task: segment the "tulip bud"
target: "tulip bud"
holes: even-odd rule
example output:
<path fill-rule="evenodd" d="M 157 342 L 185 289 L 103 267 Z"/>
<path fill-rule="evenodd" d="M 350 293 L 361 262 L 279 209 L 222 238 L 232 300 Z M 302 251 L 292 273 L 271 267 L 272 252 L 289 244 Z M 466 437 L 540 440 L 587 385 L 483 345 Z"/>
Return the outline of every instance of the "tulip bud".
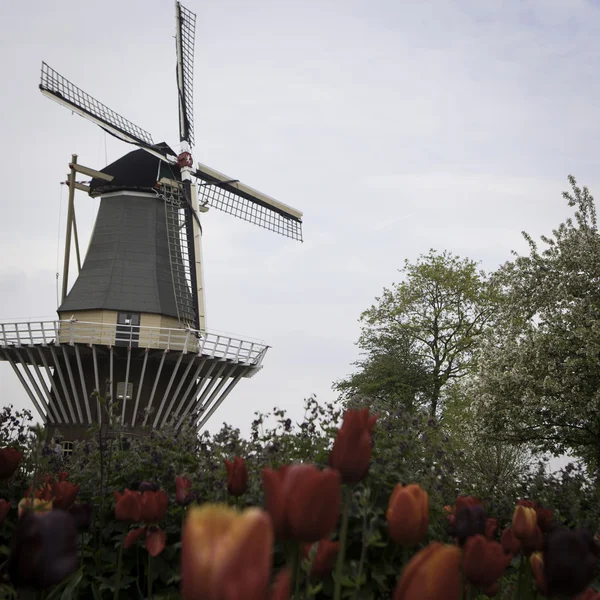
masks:
<path fill-rule="evenodd" d="M 0 451 L 0 480 L 7 479 L 13 475 L 22 459 L 23 453 L 13 448 L 2 448 Z"/>
<path fill-rule="evenodd" d="M 84 503 L 79 503 L 71 505 L 68 509 L 69 513 L 73 518 L 78 531 L 85 531 L 90 527 L 92 519 L 93 507 L 91 503 L 88 502 Z"/>
<path fill-rule="evenodd" d="M 499 543 L 488 540 L 482 535 L 475 535 L 467 539 L 464 548 L 463 568 L 466 577 L 471 583 L 477 587 L 486 587 L 490 586 L 500 578 L 510 562 L 511 556 L 505 554 L 502 547 Z"/>
<path fill-rule="evenodd" d="M 521 540 L 532 537 L 534 535 L 537 522 L 537 517 L 535 509 L 526 507 L 520 503 L 514 510 L 512 522 L 512 529 L 516 537 Z"/>
<path fill-rule="evenodd" d="M 43 500 L 35 497 L 32 502 L 31 498 L 27 497 L 28 498 L 22 498 L 18 505 L 18 518 L 21 519 L 27 512 L 42 513 L 50 513 L 53 509 L 53 505 L 51 500 Z"/>
<path fill-rule="evenodd" d="M 165 515 L 168 502 L 168 496 L 164 490 L 160 490 L 158 491 L 146 491 L 141 496 L 141 519 L 147 523 L 155 523 L 163 519 Z"/>
<path fill-rule="evenodd" d="M 188 494 L 191 487 L 191 481 L 187 477 L 179 476 L 176 479 L 176 502 L 181 505 L 185 505 Z"/>
<path fill-rule="evenodd" d="M 498 528 L 498 520 L 495 518 L 487 518 L 485 525 L 485 537 L 488 539 L 493 540 L 495 536 L 496 532 Z"/>
<path fill-rule="evenodd" d="M 9 512 L 11 507 L 11 503 L 2 498 L 1 500 L 0 498 L 0 526 L 3 524 Z"/>
<path fill-rule="evenodd" d="M 329 458 L 329 466 L 340 472 L 343 483 L 354 484 L 359 482 L 366 477 L 370 466 L 372 450 L 372 437 L 375 424 L 378 416 L 369 416 L 369 408 L 359 410 L 347 410 L 344 415 L 342 425 L 338 431 Z"/>
<path fill-rule="evenodd" d="M 510 528 L 506 528 L 502 533 L 500 541 L 505 553 L 513 555 L 513 556 L 521 552 L 521 543 L 516 537 L 513 530 Z"/>
<path fill-rule="evenodd" d="M 269 584 L 273 546 L 273 534 L 271 522 L 268 515 L 260 509 L 250 508 L 240 513 L 234 509 L 221 505 L 204 505 L 200 507 L 193 507 L 188 510 L 182 533 L 182 580 L 181 591 L 183 600 L 231 598 L 243 598 L 249 600 L 264 600 Z"/>
<path fill-rule="evenodd" d="M 438 542 L 434 542 L 413 556 L 404 570 L 398 582 L 393 596 L 393 600 L 459 600 L 461 591 L 461 558 L 462 552 L 458 547 L 444 545 Z"/>
<path fill-rule="evenodd" d="M 233 461 L 224 460 L 227 472 L 227 487 L 230 494 L 236 497 L 243 495 L 246 491 L 248 486 L 248 472 L 247 467 L 243 458 L 236 456 Z"/>
<path fill-rule="evenodd" d="M 453 535 L 457 538 L 459 545 L 463 545 L 468 538 L 472 536 L 485 534 L 487 518 L 484 508 L 480 505 L 473 505 L 469 506 L 464 506 L 457 510 L 455 517 Z"/>
<path fill-rule="evenodd" d="M 116 520 L 125 522 L 134 523 L 141 521 L 142 517 L 142 506 L 141 502 L 142 494 L 125 488 L 123 495 L 116 491 L 114 493 L 116 502 L 115 509 L 115 516 Z"/>
<path fill-rule="evenodd" d="M 310 563 L 310 577 L 322 580 L 328 577 L 333 569 L 340 545 L 340 542 L 333 542 L 328 539 L 324 539 L 317 543 L 316 551 L 313 555 L 311 561 L 311 551 L 315 545 L 307 544 L 303 546 L 303 552 L 304 558 L 308 559 Z"/>
<path fill-rule="evenodd" d="M 276 537 L 283 540 L 292 539 L 302 543 L 314 543 L 329 536 L 335 527 L 339 517 L 341 501 L 340 476 L 337 471 L 327 469 L 320 471 L 314 465 L 298 464 L 275 469 L 263 469 L 263 486 L 265 497 L 265 508 L 271 517 Z"/>
<path fill-rule="evenodd" d="M 386 515 L 389 534 L 396 543 L 405 546 L 413 546 L 421 542 L 427 533 L 429 524 L 429 502 L 428 493 L 415 483 L 405 487 L 398 483 L 394 489 L 390 498 Z"/>
<path fill-rule="evenodd" d="M 547 535 L 543 552 L 544 576 L 549 596 L 563 596 L 571 597 L 583 592 L 594 578 L 597 560 L 598 549 L 590 533 L 583 530 L 575 530 L 559 529 Z"/>
<path fill-rule="evenodd" d="M 68 513 L 62 510 L 55 510 L 45 515 L 29 511 L 24 514 L 13 535 L 7 568 L 11 582 L 17 587 L 27 587 L 42 589 L 59 583 L 74 572 L 78 567 L 77 552 L 77 533 L 74 521 Z"/>
<path fill-rule="evenodd" d="M 547 588 L 544 575 L 544 564 L 543 557 L 541 552 L 536 552 L 530 555 L 530 564 L 532 573 L 535 581 L 536 587 L 538 592 L 543 595 L 547 595 Z"/>
<path fill-rule="evenodd" d="M 53 483 L 52 490 L 53 507 L 56 508 L 67 510 L 74 502 L 79 492 L 80 487 L 79 485 L 75 485 L 65 480 Z"/>

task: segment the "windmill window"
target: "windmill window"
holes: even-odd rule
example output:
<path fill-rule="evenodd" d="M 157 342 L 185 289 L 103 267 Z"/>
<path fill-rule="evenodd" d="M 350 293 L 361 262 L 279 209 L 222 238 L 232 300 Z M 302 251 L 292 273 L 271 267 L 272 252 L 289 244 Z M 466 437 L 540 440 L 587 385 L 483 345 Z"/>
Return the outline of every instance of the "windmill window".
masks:
<path fill-rule="evenodd" d="M 73 451 L 73 442 L 69 441 L 63 441 L 62 444 L 62 449 L 63 457 L 66 457 L 71 455 Z"/>
<path fill-rule="evenodd" d="M 127 400 L 131 399 L 133 391 L 133 387 L 132 383 L 127 383 L 127 389 L 125 395 L 125 382 L 118 382 L 117 385 L 117 399 L 120 400 L 126 399 Z"/>

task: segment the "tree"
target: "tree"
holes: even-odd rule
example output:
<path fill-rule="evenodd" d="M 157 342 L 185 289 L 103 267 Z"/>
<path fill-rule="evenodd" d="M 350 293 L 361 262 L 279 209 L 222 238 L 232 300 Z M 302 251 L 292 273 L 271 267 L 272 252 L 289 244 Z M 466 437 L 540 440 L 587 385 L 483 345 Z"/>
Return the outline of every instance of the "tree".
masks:
<path fill-rule="evenodd" d="M 474 367 L 481 336 L 494 314 L 495 307 L 494 292 L 485 273 L 478 271 L 475 261 L 460 258 L 446 251 L 440 254 L 433 250 L 420 256 L 413 265 L 407 260 L 401 272 L 405 276 L 403 281 L 385 289 L 374 305 L 361 315 L 361 335 L 357 344 L 366 358 L 357 363 L 359 372 L 336 384 L 337 389 L 346 393 L 380 396 L 407 406 L 420 405 L 425 407 L 432 418 L 438 416 L 444 387 L 448 382 L 462 377 Z"/>
<path fill-rule="evenodd" d="M 476 391 L 486 416 L 482 423 L 496 438 L 533 444 L 540 449 L 558 455 L 569 451 L 582 458 L 590 465 L 600 466 L 600 245 L 594 200 L 587 188 L 579 189 L 574 178 L 569 177 L 572 190 L 563 194 L 570 207 L 575 207 L 574 219 L 569 218 L 548 236 L 541 238 L 546 247 L 541 252 L 530 235 L 523 233 L 530 246 L 529 256 L 519 256 L 504 265 L 495 276 L 503 291 L 502 325 L 489 339 L 482 357 Z"/>

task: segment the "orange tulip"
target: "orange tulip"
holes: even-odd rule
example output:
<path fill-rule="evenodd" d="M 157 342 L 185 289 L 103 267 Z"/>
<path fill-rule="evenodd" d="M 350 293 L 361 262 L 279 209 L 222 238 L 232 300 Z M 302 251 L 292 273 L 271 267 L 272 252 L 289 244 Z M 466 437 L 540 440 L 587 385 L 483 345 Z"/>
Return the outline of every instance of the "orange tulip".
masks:
<path fill-rule="evenodd" d="M 461 592 L 461 579 L 460 568 L 462 551 L 456 546 L 449 546 L 437 542 L 433 542 L 414 556 L 408 563 L 397 585 L 393 596 L 394 600 L 459 600 Z"/>
<path fill-rule="evenodd" d="M 227 506 L 207 504 L 200 507 L 193 507 L 188 510 L 182 533 L 182 580 L 181 591 L 183 600 L 220 600 L 237 598 L 245 600 L 264 600 L 269 586 L 273 546 L 273 533 L 271 521 L 265 512 L 256 508 L 250 508 L 240 512 Z"/>
<path fill-rule="evenodd" d="M 541 552 L 536 552 L 530 555 L 530 563 L 531 569 L 535 582 L 536 587 L 538 592 L 543 595 L 547 595 L 547 589 L 544 574 L 544 565 L 543 556 Z"/>
<path fill-rule="evenodd" d="M 344 413 L 342 425 L 339 429 L 329 456 L 329 466 L 339 471 L 341 475 L 343 483 L 356 484 L 367 476 L 371 460 L 372 448 L 372 436 L 377 416 L 369 416 L 369 408 L 360 410 L 349 410 Z"/>
<path fill-rule="evenodd" d="M 501 544 L 487 539 L 482 535 L 476 535 L 467 539 L 464 548 L 463 566 L 465 576 L 471 583 L 477 587 L 485 587 L 492 586 L 501 576 L 509 564 L 512 557 L 504 553 Z"/>
<path fill-rule="evenodd" d="M 31 511 L 37 514 L 40 513 L 50 513 L 53 509 L 53 505 L 51 500 L 43 500 L 38 498 L 34 498 L 32 504 L 30 496 L 26 498 L 22 498 L 18 505 L 18 518 L 21 519 L 27 511 Z"/>
<path fill-rule="evenodd" d="M 386 515 L 389 534 L 395 542 L 404 546 L 412 546 L 421 542 L 427 533 L 429 524 L 429 500 L 427 492 L 416 484 L 405 486 L 398 484 L 394 489 L 390 498 Z"/>
<path fill-rule="evenodd" d="M 329 536 L 335 527 L 340 513 L 341 496 L 340 487 L 340 476 L 337 471 L 326 469 L 321 471 L 312 465 L 297 464 L 282 467 L 277 470 L 267 468 L 263 470 L 263 486 L 265 497 L 265 507 L 271 517 L 276 537 L 280 539 L 292 539 L 304 543 L 314 543 Z"/>
<path fill-rule="evenodd" d="M 310 565 L 310 576 L 315 579 L 326 579 L 333 569 L 340 545 L 340 542 L 333 542 L 328 539 L 319 540 L 315 555 Z M 310 559 L 310 553 L 314 545 L 312 544 L 307 544 L 303 546 L 303 554 L 305 559 Z"/>
<path fill-rule="evenodd" d="M 535 509 L 527 507 L 519 503 L 515 509 L 512 521 L 512 529 L 516 537 L 521 540 L 530 538 L 535 534 L 535 530 L 537 523 L 537 517 Z"/>
<path fill-rule="evenodd" d="M 224 460 L 227 473 L 227 489 L 230 494 L 236 497 L 243 495 L 246 491 L 248 486 L 248 472 L 247 467 L 243 458 L 236 456 L 233 461 Z"/>

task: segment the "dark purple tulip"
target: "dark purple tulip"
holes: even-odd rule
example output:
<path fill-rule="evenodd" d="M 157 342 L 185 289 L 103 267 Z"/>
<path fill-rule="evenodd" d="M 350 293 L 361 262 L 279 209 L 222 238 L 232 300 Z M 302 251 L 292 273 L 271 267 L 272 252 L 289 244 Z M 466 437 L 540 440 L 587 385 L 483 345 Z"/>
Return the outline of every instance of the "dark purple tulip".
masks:
<path fill-rule="evenodd" d="M 454 521 L 453 533 L 454 537 L 458 538 L 459 545 L 463 545 L 468 538 L 477 535 L 485 535 L 486 529 L 486 513 L 482 506 L 474 505 L 476 506 L 466 506 L 459 509 L 456 513 Z"/>
<path fill-rule="evenodd" d="M 159 487 L 158 485 L 152 482 L 147 481 L 143 481 L 139 486 L 138 490 L 141 492 L 147 492 L 158 491 Z"/>
<path fill-rule="evenodd" d="M 90 527 L 92 519 L 93 508 L 91 503 L 77 503 L 70 506 L 68 510 L 69 514 L 73 517 L 77 530 L 82 531 L 86 530 Z"/>
<path fill-rule="evenodd" d="M 29 588 L 42 589 L 59 583 L 77 570 L 77 532 L 74 518 L 63 510 L 58 509 L 48 513 L 36 513 L 28 510 L 23 516 L 13 534 L 11 548 L 7 563 L 7 569 L 11 582 L 18 588 Z"/>
<path fill-rule="evenodd" d="M 573 597 L 584 591 L 594 578 L 597 562 L 598 549 L 590 532 L 583 530 L 573 530 L 558 528 L 546 535 L 543 553 L 544 575 L 549 596 L 562 596 Z"/>

